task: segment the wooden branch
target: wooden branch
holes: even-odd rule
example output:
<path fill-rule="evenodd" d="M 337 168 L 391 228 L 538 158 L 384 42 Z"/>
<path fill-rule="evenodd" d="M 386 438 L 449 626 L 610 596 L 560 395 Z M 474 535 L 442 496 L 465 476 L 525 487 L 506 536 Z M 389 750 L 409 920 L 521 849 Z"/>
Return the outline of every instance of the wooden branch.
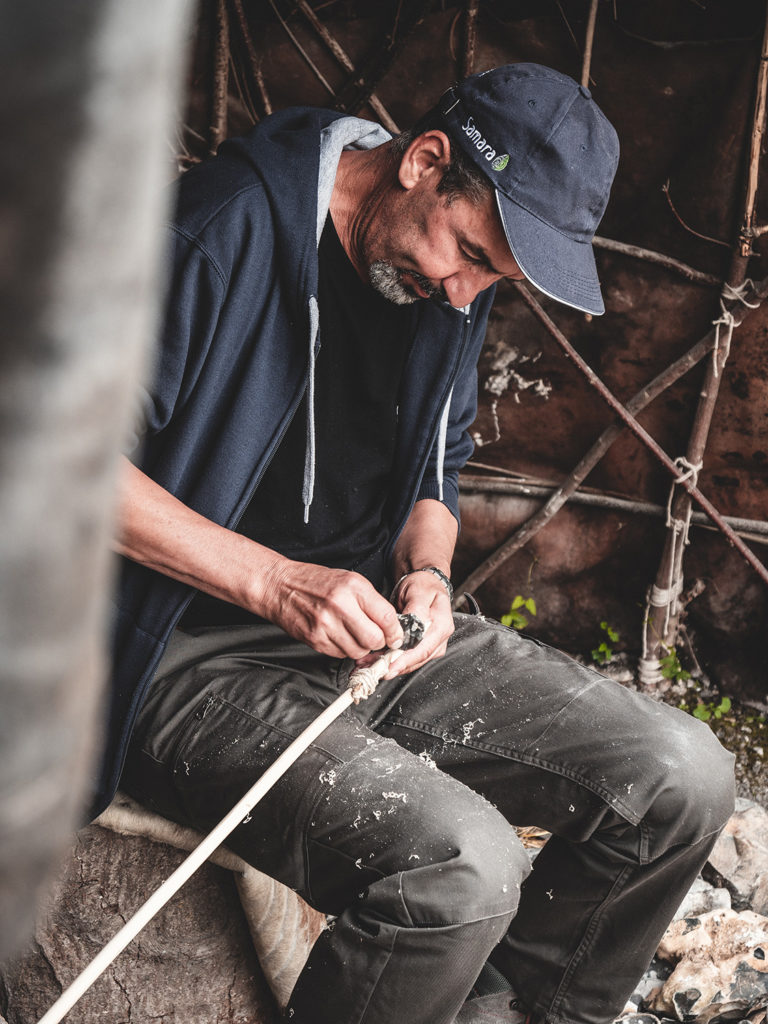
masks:
<path fill-rule="evenodd" d="M 562 6 L 560 0 L 555 0 L 557 6 L 560 12 L 560 14 L 565 24 L 577 52 L 579 49 L 579 44 L 575 34 L 567 18 Z"/>
<path fill-rule="evenodd" d="M 271 7 L 294 46 L 316 77 L 331 96 L 335 96 L 335 91 L 317 67 L 290 28 L 285 20 L 280 13 L 274 1 L 275 0 L 268 0 Z"/>
<path fill-rule="evenodd" d="M 584 480 L 623 431 L 623 424 L 618 422 L 608 426 L 554 494 L 531 518 L 524 523 L 456 588 L 456 593 L 476 590 L 513 554 L 522 547 L 551 520 Z M 715 330 L 711 328 L 701 340 L 633 396 L 626 404 L 626 411 L 634 417 L 656 398 L 701 361 L 714 348 Z M 747 297 L 751 303 L 768 293 L 768 278 L 765 278 Z M 739 324 L 745 321 L 754 311 L 745 307 L 734 314 Z"/>
<path fill-rule="evenodd" d="M 460 70 L 461 78 L 463 79 L 473 74 L 474 68 L 477 33 L 477 22 L 479 10 L 479 0 L 466 0 L 466 4 L 464 16 L 464 46 Z"/>
<path fill-rule="evenodd" d="M 232 0 L 246 53 L 252 78 L 259 95 L 264 115 L 267 116 L 272 113 L 272 106 L 265 86 L 260 59 L 256 51 L 247 19 L 242 0 Z"/>
<path fill-rule="evenodd" d="M 264 78 L 260 63 L 255 73 L 257 88 L 260 94 L 266 117 L 273 112 L 273 109 Z"/>
<path fill-rule="evenodd" d="M 459 484 L 461 493 L 499 494 L 523 497 L 550 497 L 559 490 L 558 485 L 461 473 Z M 568 496 L 571 503 L 656 518 L 666 518 L 667 511 L 666 506 L 634 499 L 624 498 L 602 492 L 578 489 Z M 768 522 L 761 520 L 751 520 L 737 517 L 723 516 L 724 520 L 738 535 L 768 545 Z M 693 512 L 691 518 L 693 524 L 712 531 L 718 530 L 703 512 Z"/>
<path fill-rule="evenodd" d="M 346 52 L 317 17 L 314 11 L 305 0 L 300 0 L 298 7 L 305 16 L 340 65 L 348 72 L 354 72 L 355 68 Z M 384 127 L 393 134 L 399 134 L 400 129 L 376 94 L 372 92 L 369 98 L 369 105 Z M 362 79 L 358 79 L 358 84 L 363 85 Z"/>
<path fill-rule="evenodd" d="M 430 10 L 432 0 L 421 0 L 418 4 L 414 2 L 408 5 L 408 16 L 403 18 L 403 29 L 397 36 L 394 31 L 388 38 L 384 46 L 377 44 L 371 56 L 360 72 L 355 72 L 343 86 L 337 95 L 334 107 L 338 110 L 355 113 L 364 105 L 369 102 L 371 96 L 391 67 L 406 41 Z"/>
<path fill-rule="evenodd" d="M 217 0 L 216 21 L 216 31 L 213 68 L 212 113 L 210 132 L 210 152 L 214 154 L 227 134 L 227 111 L 230 55 L 229 22 L 226 0 Z"/>
<path fill-rule="evenodd" d="M 241 61 L 235 60 L 234 47 L 230 65 L 231 77 L 233 81 L 236 92 L 253 125 L 259 122 L 260 119 L 255 107 L 247 79 L 245 69 Z"/>
<path fill-rule="evenodd" d="M 766 111 L 766 95 L 768 80 L 768 7 L 765 26 L 759 68 L 751 135 L 745 205 L 745 213 L 742 228 L 740 244 L 740 255 L 747 259 L 752 253 L 750 232 L 753 227 L 758 181 L 759 163 L 765 127 Z"/>
<path fill-rule="evenodd" d="M 590 74 L 596 19 L 599 0 L 591 0 L 591 3 L 586 34 L 581 79 L 581 85 L 588 88 L 590 81 Z"/>
<path fill-rule="evenodd" d="M 619 253 L 663 266 L 679 274 L 683 277 L 695 283 L 722 287 L 722 281 L 719 277 L 697 270 L 674 258 L 660 253 L 633 245 L 602 237 L 596 235 L 593 241 L 596 248 Z"/>

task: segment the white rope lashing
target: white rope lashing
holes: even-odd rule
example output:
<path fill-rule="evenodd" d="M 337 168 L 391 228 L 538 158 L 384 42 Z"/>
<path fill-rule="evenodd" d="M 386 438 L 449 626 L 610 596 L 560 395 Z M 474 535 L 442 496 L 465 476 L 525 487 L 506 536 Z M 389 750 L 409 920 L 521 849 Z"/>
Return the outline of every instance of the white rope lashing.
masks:
<path fill-rule="evenodd" d="M 747 277 L 739 287 L 735 288 L 724 282 L 720 298 L 721 316 L 712 322 L 715 329 L 715 336 L 713 350 L 713 375 L 716 379 L 719 374 L 719 361 L 721 345 L 720 335 L 721 327 L 725 327 L 726 335 L 722 342 L 723 356 L 723 362 L 728 356 L 733 332 L 736 322 L 732 313 L 725 305 L 725 301 L 738 302 L 749 308 L 754 309 L 759 308 L 760 302 L 748 302 L 745 296 L 747 290 L 754 287 L 754 282 Z"/>
<path fill-rule="evenodd" d="M 664 623 L 659 641 L 666 637 L 671 618 L 679 613 L 679 599 L 684 587 L 684 578 L 682 570 L 682 558 L 684 547 L 688 545 L 692 508 L 688 502 L 685 518 L 673 517 L 673 502 L 677 487 L 689 480 L 696 486 L 702 463 L 692 464 L 682 455 L 674 460 L 681 472 L 674 479 L 668 495 L 666 525 L 671 534 L 668 577 L 664 588 L 652 583 L 648 596 L 646 607 L 646 622 L 650 621 L 652 608 L 665 608 Z M 638 665 L 640 682 L 646 685 L 660 683 L 664 678 L 659 659 L 649 651 L 648 629 L 644 627 L 642 652 Z"/>

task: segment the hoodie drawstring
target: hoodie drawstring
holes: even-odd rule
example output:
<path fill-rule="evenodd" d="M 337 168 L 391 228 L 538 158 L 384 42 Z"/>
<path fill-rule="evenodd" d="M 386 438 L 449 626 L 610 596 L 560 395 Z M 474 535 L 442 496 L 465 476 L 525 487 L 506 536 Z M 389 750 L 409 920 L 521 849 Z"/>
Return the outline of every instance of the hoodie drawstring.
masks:
<path fill-rule="evenodd" d="M 304 474 L 302 492 L 302 498 L 304 509 L 304 522 L 308 524 L 310 507 L 313 499 L 315 478 L 316 458 L 315 416 L 314 408 L 315 392 L 315 371 L 316 345 L 319 329 L 319 309 L 317 300 L 315 296 L 309 296 L 309 352 L 308 367 L 306 440 Z"/>
<path fill-rule="evenodd" d="M 443 485 L 444 479 L 444 466 L 446 443 L 450 409 L 453 393 L 453 388 L 452 386 L 441 414 L 438 431 L 437 444 L 437 476 L 439 500 L 444 501 Z"/>

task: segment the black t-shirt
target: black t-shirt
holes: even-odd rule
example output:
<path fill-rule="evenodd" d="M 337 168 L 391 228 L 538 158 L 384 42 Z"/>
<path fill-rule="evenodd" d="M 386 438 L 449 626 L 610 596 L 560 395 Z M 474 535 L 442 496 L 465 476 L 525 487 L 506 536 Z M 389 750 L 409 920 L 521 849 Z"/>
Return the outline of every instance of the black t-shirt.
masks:
<path fill-rule="evenodd" d="M 306 396 L 302 401 L 236 530 L 291 558 L 332 567 L 355 570 L 368 578 L 378 590 L 383 587 L 386 573 L 384 550 L 390 535 L 390 487 L 397 432 L 397 409 L 402 372 L 413 334 L 414 307 L 393 305 L 360 279 L 342 247 L 329 214 L 320 242 L 318 295 L 321 346 L 316 359 L 315 388 L 316 471 L 314 496 L 308 523 L 304 523 L 302 491 L 307 431 Z M 234 605 L 198 593 L 181 621 L 185 626 L 253 622 L 255 617 Z"/>

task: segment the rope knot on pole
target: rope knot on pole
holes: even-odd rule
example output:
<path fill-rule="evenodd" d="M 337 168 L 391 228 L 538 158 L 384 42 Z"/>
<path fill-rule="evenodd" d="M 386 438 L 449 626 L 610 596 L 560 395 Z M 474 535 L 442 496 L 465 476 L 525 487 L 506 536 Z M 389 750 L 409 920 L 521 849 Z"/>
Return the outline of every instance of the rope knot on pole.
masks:
<path fill-rule="evenodd" d="M 725 362 L 728 356 L 733 332 L 736 322 L 732 312 L 727 309 L 722 298 L 720 300 L 721 316 L 712 322 L 715 329 L 715 334 L 712 358 L 713 375 L 716 379 L 719 375 L 719 361 Z M 725 327 L 726 334 L 721 347 L 721 327 Z"/>
<path fill-rule="evenodd" d="M 745 278 L 742 284 L 738 287 L 734 287 L 727 283 L 724 283 L 722 289 L 722 298 L 729 301 L 738 302 L 751 309 L 759 308 L 761 301 L 751 302 L 746 297 L 749 292 L 757 290 L 757 286 L 751 278 Z"/>
<path fill-rule="evenodd" d="M 694 486 L 698 486 L 698 476 L 703 466 L 703 462 L 692 463 L 684 456 L 677 456 L 674 461 L 680 472 L 675 478 L 670 489 L 667 505 L 666 526 L 678 533 L 685 533 L 684 543 L 688 545 L 688 531 L 692 509 L 689 503 L 685 519 L 676 518 L 673 514 L 672 505 L 676 487 L 688 481 L 692 482 Z"/>
<path fill-rule="evenodd" d="M 728 356 L 734 328 L 738 324 L 731 309 L 725 306 L 725 302 L 739 303 L 751 309 L 759 307 L 759 300 L 756 304 L 746 299 L 747 292 L 754 289 L 754 282 L 749 278 L 745 278 L 741 285 L 734 287 L 727 283 L 723 284 L 720 299 L 721 316 L 712 322 L 715 329 L 715 335 L 713 351 L 713 375 L 716 379 L 719 374 L 719 363 L 724 363 Z M 724 327 L 726 333 L 721 350 L 721 344 L 720 331 Z"/>

